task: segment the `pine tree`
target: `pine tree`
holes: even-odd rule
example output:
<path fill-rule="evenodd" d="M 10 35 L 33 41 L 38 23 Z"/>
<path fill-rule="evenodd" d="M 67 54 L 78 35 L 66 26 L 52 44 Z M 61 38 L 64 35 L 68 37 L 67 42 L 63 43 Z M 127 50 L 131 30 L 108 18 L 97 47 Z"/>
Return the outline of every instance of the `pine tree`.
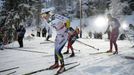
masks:
<path fill-rule="evenodd" d="M 1 13 L 0 17 L 4 17 L 3 16 L 5 17 L 1 20 L 0 20 L 2 24 L 0 25 L 6 28 L 7 29 L 5 29 L 7 33 L 9 31 L 11 27 L 15 27 L 15 29 L 19 27 L 18 26 L 21 24 L 19 23 L 23 23 L 23 25 L 26 25 L 26 23 L 28 19 L 32 19 L 36 17 L 37 19 L 36 18 L 38 25 L 40 21 L 39 20 L 39 16 L 41 8 L 41 4 L 40 0 L 3 0 L 3 4 L 2 11 L 0 13 Z M 39 9 L 40 6 L 40 11 Z"/>
<path fill-rule="evenodd" d="M 122 18 L 120 17 L 124 15 L 123 10 L 125 7 L 128 7 L 128 3 L 126 2 L 122 2 L 119 0 L 111 0 L 109 11 L 113 16 L 117 18 Z"/>

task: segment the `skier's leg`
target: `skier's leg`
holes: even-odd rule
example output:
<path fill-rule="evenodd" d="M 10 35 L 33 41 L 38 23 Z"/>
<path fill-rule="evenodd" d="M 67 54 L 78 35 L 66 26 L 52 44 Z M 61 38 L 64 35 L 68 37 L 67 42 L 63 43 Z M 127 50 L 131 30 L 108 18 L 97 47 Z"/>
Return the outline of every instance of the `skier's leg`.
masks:
<path fill-rule="evenodd" d="M 72 46 L 75 41 L 76 40 L 72 40 L 70 46 L 72 53 L 70 56 L 71 57 L 75 56 L 73 46 Z"/>
<path fill-rule="evenodd" d="M 50 69 L 58 68 L 59 67 L 58 60 L 60 60 L 61 66 L 62 67 L 64 67 L 64 61 L 63 56 L 61 52 L 62 48 L 63 50 L 64 44 L 59 50 L 55 50 L 55 64 L 51 66 L 50 65 Z"/>
<path fill-rule="evenodd" d="M 55 44 L 56 44 L 58 45 L 54 48 L 56 49 L 58 53 L 56 54 L 58 58 L 60 61 L 61 65 L 58 71 L 56 72 L 59 73 L 60 73 L 64 71 L 65 69 L 64 64 L 64 60 L 63 56 L 61 52 L 67 41 L 67 33 L 63 34 L 65 35 L 60 35 L 56 36 L 57 38 Z M 58 40 L 58 38 L 59 38 L 59 39 Z"/>
<path fill-rule="evenodd" d="M 42 37 L 44 37 L 44 33 L 42 33 Z"/>
<path fill-rule="evenodd" d="M 68 41 L 67 50 L 68 51 L 64 52 L 64 54 L 68 54 L 69 52 L 70 45 L 70 41 Z"/>
<path fill-rule="evenodd" d="M 59 67 L 58 58 L 56 50 L 55 51 L 55 57 L 54 55 L 55 59 L 55 63 L 48 68 L 50 69 L 54 69 Z"/>
<path fill-rule="evenodd" d="M 23 47 L 23 37 L 19 37 L 20 47 Z"/>
<path fill-rule="evenodd" d="M 49 36 L 50 38 L 49 34 L 46 39 L 46 41 L 49 41 Z"/>
<path fill-rule="evenodd" d="M 58 73 L 63 72 L 65 69 L 64 64 L 64 60 L 63 56 L 61 52 L 66 43 L 64 44 L 63 45 L 59 50 L 59 54 L 58 52 L 59 56 L 59 58 L 61 65 L 60 69 L 56 72 Z"/>
<path fill-rule="evenodd" d="M 68 40 L 67 51 L 67 53 L 69 53 L 70 43 Z"/>
<path fill-rule="evenodd" d="M 70 57 L 74 57 L 75 56 L 73 47 L 72 46 L 71 44 L 71 48 L 72 54 L 71 53 Z"/>
<path fill-rule="evenodd" d="M 113 36 L 111 32 L 110 37 L 110 49 L 106 52 L 110 53 L 108 52 L 112 52 L 113 44 Z"/>
<path fill-rule="evenodd" d="M 55 44 L 55 48 L 54 53 L 55 63 L 51 66 L 48 68 L 52 69 L 60 67 L 59 66 L 57 52 L 58 54 L 58 50 L 56 50 L 58 46 L 58 42 L 57 37 L 56 35 Z"/>
<path fill-rule="evenodd" d="M 118 54 L 118 46 L 116 42 L 114 42 L 115 50 L 116 51 L 112 54 Z"/>
<path fill-rule="evenodd" d="M 47 32 L 43 33 L 45 34 L 45 38 L 47 33 Z"/>
<path fill-rule="evenodd" d="M 114 38 L 113 41 L 114 46 L 115 48 L 115 52 L 112 54 L 118 54 L 118 46 L 116 42 L 118 37 L 118 34 L 115 34 L 113 38 Z"/>
<path fill-rule="evenodd" d="M 57 52 L 55 49 L 55 63 L 58 63 L 58 59 Z"/>
<path fill-rule="evenodd" d="M 20 47 L 21 47 L 21 40 L 19 36 L 18 38 L 18 42 Z"/>
<path fill-rule="evenodd" d="M 41 34 L 39 31 L 39 36 L 40 38 Z"/>
<path fill-rule="evenodd" d="M 73 54 L 74 52 L 74 50 L 72 45 L 73 45 L 76 40 L 77 39 L 71 41 L 71 48 Z"/>
<path fill-rule="evenodd" d="M 56 55 L 58 58 L 58 60 L 60 60 L 61 65 L 64 65 L 64 61 L 63 56 L 61 52 L 66 43 L 65 43 L 57 50 L 56 51 Z"/>
<path fill-rule="evenodd" d="M 113 45 L 113 39 L 111 39 L 110 42 L 110 49 L 108 50 L 112 51 Z"/>
<path fill-rule="evenodd" d="M 23 37 L 21 38 L 22 44 L 21 46 L 23 47 Z"/>
<path fill-rule="evenodd" d="M 50 34 L 48 37 L 48 42 L 51 36 Z"/>
<path fill-rule="evenodd" d="M 72 44 L 70 46 L 72 53 L 74 53 L 74 50 Z"/>
<path fill-rule="evenodd" d="M 46 31 L 44 34 L 44 37 L 46 37 Z"/>
<path fill-rule="evenodd" d="M 37 36 L 38 38 L 39 34 L 37 31 Z"/>

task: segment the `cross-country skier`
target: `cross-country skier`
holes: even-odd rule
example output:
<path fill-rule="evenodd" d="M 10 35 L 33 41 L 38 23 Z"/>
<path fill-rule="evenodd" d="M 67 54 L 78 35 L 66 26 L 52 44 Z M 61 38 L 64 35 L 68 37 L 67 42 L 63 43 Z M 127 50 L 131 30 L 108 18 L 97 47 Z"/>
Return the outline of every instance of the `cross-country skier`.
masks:
<path fill-rule="evenodd" d="M 21 23 L 20 26 L 17 30 L 18 38 L 18 42 L 20 46 L 21 49 L 23 46 L 23 40 L 26 30 L 25 28 Z"/>
<path fill-rule="evenodd" d="M 72 47 L 73 44 L 76 40 L 77 38 L 78 40 L 79 28 L 76 27 L 75 31 L 71 26 L 68 30 L 68 42 L 67 51 L 63 53 L 65 54 L 68 54 L 69 52 L 69 47 L 71 49 L 72 53 L 70 56 L 70 57 L 74 57 L 75 56 L 73 46 Z"/>
<path fill-rule="evenodd" d="M 51 67 L 50 65 L 50 69 L 52 69 L 60 67 L 59 70 L 58 69 L 57 74 L 63 72 L 65 69 L 64 65 L 64 61 L 63 56 L 61 52 L 67 41 L 68 32 L 67 31 L 68 27 L 69 27 L 66 23 L 68 19 L 68 18 L 65 17 L 57 14 L 55 14 L 55 20 L 51 22 L 53 23 L 51 23 L 54 28 L 56 29 L 57 33 L 55 40 L 55 62 Z M 61 65 L 62 66 L 59 66 L 59 61 Z"/>
<path fill-rule="evenodd" d="M 112 54 L 118 54 L 118 46 L 116 42 L 119 34 L 119 29 L 120 25 L 119 21 L 115 18 L 113 18 L 111 14 L 109 14 L 107 15 L 108 19 L 108 27 L 105 33 L 109 30 L 110 30 L 110 49 L 106 52 L 112 52 L 113 44 L 115 48 L 115 52 Z"/>
<path fill-rule="evenodd" d="M 133 24 L 129 24 L 129 30 L 130 28 L 129 32 L 130 31 L 132 36 L 131 36 L 133 39 L 132 41 L 134 42 L 134 26 Z M 134 45 L 131 47 L 134 48 Z M 128 38 L 129 38 L 129 37 L 128 36 Z"/>

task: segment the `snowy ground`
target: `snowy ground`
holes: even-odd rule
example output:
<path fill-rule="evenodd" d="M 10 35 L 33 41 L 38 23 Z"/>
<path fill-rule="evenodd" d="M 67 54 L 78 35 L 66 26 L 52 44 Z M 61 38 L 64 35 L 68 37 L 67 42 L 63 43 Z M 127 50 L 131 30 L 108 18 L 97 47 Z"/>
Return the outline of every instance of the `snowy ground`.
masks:
<path fill-rule="evenodd" d="M 62 74 L 63 75 L 134 75 L 134 59 L 126 59 L 125 56 L 130 56 L 134 58 L 134 48 L 131 48 L 132 44 L 133 43 L 127 40 L 122 40 L 124 41 L 118 40 L 119 52 L 119 54 L 118 55 L 114 55 L 103 53 L 102 54 L 99 52 L 104 52 L 108 50 L 109 48 L 109 41 L 105 40 L 105 37 L 103 40 L 93 39 L 87 39 L 83 38 L 79 39 L 77 39 L 85 43 L 96 47 L 97 48 L 101 49 L 98 51 L 90 47 L 84 45 L 77 42 L 73 43 L 75 44 L 73 45 L 76 50 L 75 49 L 76 56 L 72 58 L 65 59 L 65 63 L 76 62 L 76 61 L 81 64 L 80 65 Z M 0 75 L 23 75 L 30 72 L 46 68 L 53 64 L 54 62 L 54 43 L 52 43 L 45 41 L 45 38 L 39 37 L 31 37 L 30 34 L 32 33 L 36 34 L 34 33 L 36 32 L 31 30 L 35 30 L 34 26 L 33 28 L 28 28 L 27 31 L 24 41 L 24 48 L 19 48 L 19 46 L 17 42 L 14 42 L 10 44 L 5 46 L 6 48 L 4 51 L 0 50 L 0 70 Z M 56 73 L 57 69 L 54 70 L 44 71 L 33 74 L 34 75 L 53 75 Z M 79 25 L 77 20 L 75 23 L 75 21 L 71 23 L 72 27 L 76 28 L 76 25 Z M 15 69 L 3 72 L 1 72 L 3 70 L 9 69 L 14 67 L 18 67 Z M 55 36 L 55 32 L 53 32 L 53 38 L 49 39 L 54 41 Z M 73 63 L 72 65 L 69 65 L 65 67 L 68 68 L 74 65 Z M 69 55 L 64 55 L 64 59 L 65 58 L 69 57 Z M 62 52 L 66 51 L 66 47 L 65 46 Z M 43 42 L 46 42 L 43 44 L 39 44 Z"/>
<path fill-rule="evenodd" d="M 95 53 L 102 52 L 108 50 L 109 46 L 109 42 L 105 40 L 89 39 L 78 39 L 81 41 L 94 46 L 101 49 L 100 50 L 100 51 L 95 50 L 91 48 L 77 42 L 73 45 L 75 49 L 81 50 L 79 51 L 75 50 L 76 56 L 72 58 L 65 59 L 65 63 L 67 63 L 75 61 L 79 62 L 80 64 L 79 66 L 64 73 L 61 75 L 134 75 L 134 60 L 130 59 L 126 59 L 125 56 L 130 56 L 134 57 L 134 48 L 129 48 L 131 47 L 131 43 L 130 42 L 126 40 L 122 41 L 119 40 L 118 42 L 119 48 L 119 54 L 117 55 L 113 55 L 109 56 L 109 54 L 93 54 Z M 45 39 L 45 38 L 34 37 L 33 39 L 29 40 L 25 39 L 24 42 L 24 48 L 18 48 L 18 46 L 19 46 L 17 42 L 15 42 L 11 44 L 6 46 L 6 47 L 10 49 L 6 49 L 2 51 L 0 51 L 0 71 L 11 68 L 15 67 L 19 67 L 19 68 L 8 71 L 2 72 L 0 72 L 0 75 L 23 75 L 23 74 L 38 70 L 49 67 L 51 65 L 54 63 L 54 55 L 53 57 L 54 49 L 54 43 L 50 43 L 40 44 L 42 42 L 46 42 Z M 56 70 L 44 71 L 33 74 L 35 75 L 53 75 L 56 73 L 57 69 Z M 64 55 L 64 58 L 69 57 L 69 55 Z M 62 52 L 66 51 L 66 47 L 65 47 Z M 68 65 L 70 66 L 66 66 L 66 68 L 67 68 L 73 65 Z M 54 40 L 54 38 L 53 38 L 50 40 Z"/>

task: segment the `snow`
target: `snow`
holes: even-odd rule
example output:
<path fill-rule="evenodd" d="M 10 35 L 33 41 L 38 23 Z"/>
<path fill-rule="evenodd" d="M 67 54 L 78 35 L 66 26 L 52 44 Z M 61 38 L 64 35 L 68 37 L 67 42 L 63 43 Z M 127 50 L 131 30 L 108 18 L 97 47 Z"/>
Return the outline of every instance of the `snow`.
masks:
<path fill-rule="evenodd" d="M 17 14 L 15 14 L 14 19 L 19 19 L 21 17 Z"/>
<path fill-rule="evenodd" d="M 109 48 L 109 41 L 108 41 L 104 39 L 101 40 L 97 39 L 88 39 L 80 38 L 78 40 L 90 45 L 95 46 L 95 47 L 101 49 L 98 51 L 90 47 L 84 45 L 76 41 L 73 45 L 74 48 L 78 50 L 74 50 L 76 54 L 75 53 L 76 56 L 72 58 L 65 59 L 65 63 L 75 62 L 76 61 L 80 63 L 81 64 L 77 67 L 65 72 L 61 75 L 134 75 L 134 70 L 133 72 L 134 66 L 134 60 L 130 59 L 126 59 L 125 56 L 130 56 L 134 57 L 134 51 L 132 47 L 131 49 L 132 44 L 127 40 L 119 40 L 117 41 L 119 49 L 119 54 L 117 55 L 110 55 L 105 53 L 103 54 L 93 54 L 95 53 L 107 51 Z M 34 27 L 28 27 L 27 30 L 24 40 L 24 48 L 19 48 L 17 41 L 16 41 L 4 47 L 8 49 L 2 50 L 0 50 L 0 71 L 3 70 L 15 67 L 19 67 L 19 68 L 4 72 L 0 72 L 0 75 L 6 75 L 12 72 L 14 72 L 14 73 L 10 75 L 23 75 L 23 74 L 38 70 L 43 69 L 48 67 L 54 63 L 54 43 L 50 43 L 40 44 L 42 42 L 47 42 L 44 37 L 35 37 L 31 36 L 31 32 L 32 33 L 36 35 L 36 28 Z M 34 75 L 53 75 L 56 73 L 57 69 L 53 70 L 47 71 L 44 71 L 33 74 Z M 71 26 L 75 28 L 77 26 L 79 26 L 79 21 L 78 19 L 74 19 L 71 23 Z M 54 41 L 56 34 L 55 30 L 53 30 L 53 34 L 52 38 L 49 39 L 53 41 Z M 66 49 L 68 48 L 64 47 L 62 52 L 66 51 Z M 69 55 L 64 55 L 64 58 L 70 57 L 69 56 Z M 73 64 L 71 65 L 66 66 L 66 68 L 73 66 Z"/>
<path fill-rule="evenodd" d="M 73 45 L 76 57 L 65 59 L 64 58 L 65 63 L 68 63 L 77 61 L 80 65 L 62 74 L 63 75 L 134 75 L 134 60 L 132 59 L 126 59 L 125 56 L 129 56 L 134 57 L 134 49 L 130 47 L 134 44 L 134 42 L 130 41 L 129 39 L 123 40 L 119 40 L 117 41 L 119 49 L 119 54 L 117 55 L 112 55 L 105 53 L 100 54 L 96 54 L 96 53 L 103 52 L 107 51 L 109 48 L 109 41 L 104 37 L 107 35 L 103 35 L 103 39 L 97 39 L 79 38 L 78 40 L 95 47 L 101 49 L 98 51 L 90 47 L 84 45 L 76 41 Z M 0 50 L 0 71 L 7 69 L 15 67 L 19 67 L 19 68 L 8 71 L 2 72 L 0 72 L 0 75 L 8 75 L 13 72 L 15 73 L 9 75 L 22 75 L 23 75 L 30 72 L 46 68 L 53 64 L 54 62 L 54 43 L 52 43 L 45 41 L 46 37 L 36 37 L 36 31 L 36 27 L 30 27 L 26 29 L 26 34 L 24 40 L 24 48 L 19 48 L 18 42 L 16 41 L 8 45 L 6 45 L 4 50 Z M 100 20 L 96 21 L 97 16 L 89 16 L 91 17 L 82 19 L 82 25 L 86 24 L 88 28 L 83 28 L 84 33 L 84 37 L 88 35 L 85 34 L 90 31 L 97 32 L 104 32 L 106 28 L 100 25 L 103 20 L 100 22 Z M 126 6 L 127 3 L 122 4 L 117 2 L 120 0 L 113 0 L 112 4 L 109 5 L 111 5 L 111 9 L 110 11 L 116 15 L 121 14 L 122 12 L 122 8 Z M 124 18 L 125 18 L 123 22 L 121 22 L 122 26 L 131 24 L 130 23 L 134 25 L 134 11 L 133 14 L 129 16 L 125 16 Z M 47 71 L 38 72 L 33 75 L 53 75 L 56 73 L 57 69 L 53 70 Z M 78 19 L 73 19 L 71 23 L 71 27 L 75 28 L 74 29 L 78 26 L 80 26 L 80 20 Z M 83 6 L 82 6 L 85 10 L 89 7 L 85 4 L 89 1 L 97 1 L 95 0 L 83 0 L 82 2 Z M 42 12 L 53 11 L 56 9 L 53 7 L 51 7 L 47 9 L 46 8 L 42 9 Z M 54 41 L 56 36 L 56 32 L 53 28 L 53 34 L 52 38 L 49 39 L 53 41 Z M 18 6 L 22 6 L 26 8 L 30 8 L 30 5 L 25 4 L 21 4 Z M 67 10 L 74 10 L 75 7 L 72 7 L 72 9 L 68 6 Z M 66 49 L 67 43 L 65 47 L 64 47 L 62 52 L 65 52 L 67 48 Z M 19 18 L 18 14 L 17 14 L 13 17 L 15 18 Z M 74 65 L 74 64 L 70 65 L 64 67 L 68 68 Z M 69 55 L 63 55 L 64 57 L 65 58 L 69 57 L 70 53 Z M 98 22 L 95 24 L 98 24 L 99 22 L 99 26 L 95 26 L 94 22 Z M 37 10 L 34 6 L 31 9 Z M 77 1 L 72 4 L 77 5 Z M 9 12 L 9 14 L 13 15 L 13 12 Z M 34 25 L 35 19 L 32 20 L 34 20 L 32 24 Z M 30 35 L 34 33 L 35 36 Z M 31 13 L 32 15 L 32 11 L 28 11 Z M 8 23 L 10 19 L 6 22 Z M 39 43 L 44 43 L 45 44 L 41 44 Z M 35 1 L 37 0 L 33 0 L 31 1 Z M 96 10 L 94 9 L 94 11 L 98 11 Z M 4 15 L 3 17 L 0 18 L 4 18 Z M 61 19 L 63 19 L 64 18 L 59 18 Z M 127 26 L 123 27 L 126 28 Z M 50 0 L 45 0 L 48 1 Z"/>

